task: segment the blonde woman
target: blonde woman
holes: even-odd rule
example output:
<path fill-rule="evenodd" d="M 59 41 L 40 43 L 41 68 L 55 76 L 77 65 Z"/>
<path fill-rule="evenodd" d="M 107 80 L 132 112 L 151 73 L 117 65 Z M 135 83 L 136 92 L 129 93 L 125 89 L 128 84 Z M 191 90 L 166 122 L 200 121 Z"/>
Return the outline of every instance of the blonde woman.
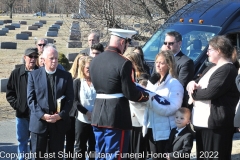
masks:
<path fill-rule="evenodd" d="M 177 110 L 181 107 L 184 90 L 180 82 L 175 78 L 176 76 L 174 70 L 174 59 L 172 51 L 162 51 L 156 55 L 155 62 L 155 69 L 157 74 L 159 75 L 155 82 L 149 80 L 146 89 L 147 89 L 161 96 L 171 103 L 168 105 L 161 104 L 154 100 L 152 102 L 151 106 L 146 108 L 144 114 L 143 128 L 147 128 L 146 130 L 147 132 L 143 131 L 143 132 L 149 140 L 150 149 L 152 153 L 160 153 L 163 155 L 165 152 L 166 143 L 169 138 L 170 133 L 171 129 L 176 127 L 175 122 L 175 114 Z M 151 158 L 154 159 L 164 159 L 164 157 L 159 157 L 157 158 Z"/>
<path fill-rule="evenodd" d="M 69 72 L 71 73 L 73 79 L 77 78 L 78 73 L 79 65 L 81 62 L 80 61 L 84 58 L 85 54 L 86 53 L 79 53 L 76 58 L 75 58 L 71 68 Z"/>
<path fill-rule="evenodd" d="M 96 92 L 92 83 L 89 72 L 89 67 L 91 60 L 92 62 L 92 57 L 88 56 L 86 56 L 81 62 L 79 66 L 77 77 L 74 81 L 73 83 L 74 91 L 74 99 L 73 106 L 77 108 L 78 112 L 78 114 L 75 125 L 75 139 L 76 141 L 75 154 L 80 154 L 84 156 L 76 158 L 77 159 L 86 159 L 85 154 L 86 152 L 90 153 L 95 151 L 95 138 L 91 124 L 91 119 L 92 111 L 94 106 L 94 102 L 96 97 Z M 88 142 L 88 146 L 87 148 L 87 144 Z"/>
<path fill-rule="evenodd" d="M 69 114 L 71 121 L 71 126 L 70 130 L 67 131 L 66 136 L 66 153 L 72 153 L 74 152 L 75 136 L 75 123 L 78 111 L 77 110 L 76 106 L 73 105 L 73 106 L 70 111 Z M 71 68 L 69 72 L 71 73 L 73 79 L 76 79 L 78 74 L 79 66 L 81 62 L 82 59 L 84 58 L 85 54 L 81 53 L 79 53 L 77 57 L 75 59 Z"/>

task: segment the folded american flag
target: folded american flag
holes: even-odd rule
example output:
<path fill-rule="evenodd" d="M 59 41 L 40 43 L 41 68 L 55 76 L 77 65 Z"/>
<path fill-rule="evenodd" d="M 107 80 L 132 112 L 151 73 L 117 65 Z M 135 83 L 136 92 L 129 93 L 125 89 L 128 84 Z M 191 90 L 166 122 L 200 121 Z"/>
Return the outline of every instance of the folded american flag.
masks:
<path fill-rule="evenodd" d="M 139 84 L 137 83 L 135 83 L 137 88 L 141 91 L 148 92 L 149 93 L 153 93 L 157 95 L 153 96 L 153 97 L 159 104 L 166 105 L 170 105 L 170 101 L 169 103 L 166 99 L 159 95 L 144 88 Z"/>

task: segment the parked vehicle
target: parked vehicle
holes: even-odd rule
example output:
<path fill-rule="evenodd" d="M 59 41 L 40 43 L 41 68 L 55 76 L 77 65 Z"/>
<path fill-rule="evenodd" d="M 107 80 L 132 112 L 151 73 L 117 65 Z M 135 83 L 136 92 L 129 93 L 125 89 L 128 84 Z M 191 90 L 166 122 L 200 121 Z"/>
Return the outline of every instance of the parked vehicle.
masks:
<path fill-rule="evenodd" d="M 165 34 L 170 31 L 176 31 L 182 34 L 183 39 L 181 48 L 182 52 L 192 59 L 193 59 L 195 66 L 195 79 L 198 74 L 202 72 L 208 62 L 206 53 L 208 48 L 208 41 L 213 37 L 217 35 L 227 35 L 231 39 L 233 43 L 236 47 L 240 47 L 240 0 L 210 0 L 198 0 L 186 5 L 179 10 L 164 23 L 146 43 L 143 47 L 144 55 L 147 62 L 151 67 L 153 67 L 156 54 L 158 53 L 162 46 L 165 38 Z"/>
<path fill-rule="evenodd" d="M 46 13 L 44 12 L 36 12 L 36 14 L 35 12 L 33 16 L 46 16 Z"/>

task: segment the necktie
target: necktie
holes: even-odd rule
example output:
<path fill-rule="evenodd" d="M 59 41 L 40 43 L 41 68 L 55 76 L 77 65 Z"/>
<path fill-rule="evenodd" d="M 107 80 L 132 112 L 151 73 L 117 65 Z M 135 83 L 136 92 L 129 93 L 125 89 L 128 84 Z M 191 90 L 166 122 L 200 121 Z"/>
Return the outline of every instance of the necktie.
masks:
<path fill-rule="evenodd" d="M 176 138 L 178 134 L 178 130 L 176 128 L 175 132 L 175 136 Z"/>

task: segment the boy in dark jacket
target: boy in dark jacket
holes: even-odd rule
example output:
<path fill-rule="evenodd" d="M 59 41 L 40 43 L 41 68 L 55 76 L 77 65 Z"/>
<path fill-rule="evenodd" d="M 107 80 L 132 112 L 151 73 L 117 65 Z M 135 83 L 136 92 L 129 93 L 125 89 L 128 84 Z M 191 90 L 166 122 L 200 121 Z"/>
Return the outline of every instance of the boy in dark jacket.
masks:
<path fill-rule="evenodd" d="M 168 160 L 176 160 L 181 159 L 190 160 L 191 148 L 192 150 L 193 142 L 193 135 L 191 131 L 189 130 L 187 126 L 190 122 L 191 113 L 189 109 L 184 107 L 181 108 L 180 107 L 176 113 L 175 119 L 175 123 L 177 127 L 172 129 L 170 135 L 168 142 L 166 146 L 166 151 L 168 154 Z"/>

